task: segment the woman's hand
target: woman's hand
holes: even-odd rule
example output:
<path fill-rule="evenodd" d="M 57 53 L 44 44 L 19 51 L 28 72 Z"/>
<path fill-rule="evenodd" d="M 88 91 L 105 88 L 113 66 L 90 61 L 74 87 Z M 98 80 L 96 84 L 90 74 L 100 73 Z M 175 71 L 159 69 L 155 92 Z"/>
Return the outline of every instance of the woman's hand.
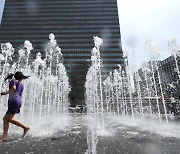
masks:
<path fill-rule="evenodd" d="M 10 94 L 9 93 L 9 91 L 5 91 L 7 92 L 1 92 L 1 96 L 4 95 Z"/>
<path fill-rule="evenodd" d="M 1 96 L 3 95 L 7 95 L 6 94 L 5 92 L 1 92 Z"/>

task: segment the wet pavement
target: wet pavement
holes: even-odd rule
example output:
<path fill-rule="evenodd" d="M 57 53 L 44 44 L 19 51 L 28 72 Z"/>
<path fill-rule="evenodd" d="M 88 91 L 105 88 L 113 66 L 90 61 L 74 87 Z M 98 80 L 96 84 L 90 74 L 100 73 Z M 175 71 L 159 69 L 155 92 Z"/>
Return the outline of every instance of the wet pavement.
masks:
<path fill-rule="evenodd" d="M 33 137 L 28 135 L 24 138 L 21 138 L 20 135 L 11 134 L 8 142 L 1 142 L 0 145 L 0 154 L 7 154 L 5 153 L 12 154 L 62 154 L 83 154 L 85 153 L 87 149 L 86 138 L 86 128 L 82 126 L 81 117 L 74 117 L 74 121 L 73 121 L 72 125 L 68 126 L 64 131 L 62 130 L 56 133 L 49 137 Z"/>
<path fill-rule="evenodd" d="M 85 115 L 80 115 L 76 114 L 72 115 L 72 119 L 71 124 L 66 127 L 66 129 L 57 132 L 50 136 L 46 137 L 33 137 L 31 134 L 22 139 L 19 134 L 10 134 L 9 142 L 0 142 L 0 154 L 53 154 L 86 154 L 90 153 L 105 154 L 180 154 L 180 138 L 164 136 L 154 133 L 147 131 L 143 131 L 136 127 L 125 126 L 117 123 L 112 123 L 106 126 L 107 131 L 110 132 L 109 135 L 99 135 L 95 133 L 96 128 L 90 131 L 89 136 L 87 136 L 87 133 L 90 128 L 92 128 L 92 123 L 87 120 Z M 92 151 L 91 148 L 95 148 Z"/>
<path fill-rule="evenodd" d="M 137 132 L 139 131 L 134 129 L 131 128 L 117 132 L 112 136 L 106 137 L 99 137 L 97 146 L 97 150 L 99 154 L 179 154 L 180 152 L 180 139 L 174 138 L 163 137 L 158 135 L 147 132 Z"/>

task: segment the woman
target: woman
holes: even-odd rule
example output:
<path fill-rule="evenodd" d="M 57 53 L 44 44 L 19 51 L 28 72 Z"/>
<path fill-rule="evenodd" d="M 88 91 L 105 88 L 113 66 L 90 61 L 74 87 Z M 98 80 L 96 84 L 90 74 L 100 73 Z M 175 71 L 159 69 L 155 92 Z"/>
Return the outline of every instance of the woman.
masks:
<path fill-rule="evenodd" d="M 20 113 L 20 109 L 22 102 L 22 98 L 21 98 L 23 90 L 23 84 L 21 83 L 23 79 L 26 79 L 30 76 L 26 76 L 21 72 L 16 72 L 15 74 L 11 74 L 6 77 L 5 80 L 6 81 L 8 79 L 12 79 L 10 82 L 9 83 L 9 90 L 5 92 L 1 92 L 1 95 L 5 95 L 9 94 L 8 105 L 8 109 L 4 117 L 3 118 L 3 134 L 1 138 L 2 141 L 7 141 L 8 139 L 8 135 L 9 123 L 11 123 L 20 127 L 24 129 L 24 132 L 22 136 L 23 137 L 25 136 L 30 128 L 30 127 L 26 125 L 20 121 L 14 118 L 15 114 L 16 114 Z M 11 78 L 14 76 L 15 79 L 13 79 Z"/>

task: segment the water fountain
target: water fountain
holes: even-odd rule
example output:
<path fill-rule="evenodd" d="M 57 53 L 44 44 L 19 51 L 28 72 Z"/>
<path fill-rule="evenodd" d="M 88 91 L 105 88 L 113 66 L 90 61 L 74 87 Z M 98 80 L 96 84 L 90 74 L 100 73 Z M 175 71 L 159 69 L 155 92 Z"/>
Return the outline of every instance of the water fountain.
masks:
<path fill-rule="evenodd" d="M 31 77 L 27 80 L 23 81 L 24 85 L 23 100 L 20 117 L 23 121 L 27 120 L 30 124 L 28 125 L 36 125 L 45 122 L 50 118 L 52 124 L 54 120 L 56 121 L 61 118 L 63 115 L 68 113 L 68 108 L 69 104 L 68 97 L 70 90 L 66 69 L 62 62 L 63 56 L 62 58 L 61 48 L 57 44 L 54 34 L 50 34 L 49 37 L 50 41 L 47 43 L 46 52 L 46 58 L 44 59 L 41 58 L 41 53 L 37 53 L 34 61 L 30 62 L 29 59 L 32 49 L 33 51 L 33 46 L 31 42 L 27 40 L 24 43 L 18 51 L 19 56 L 16 61 L 11 62 L 13 53 L 14 53 L 14 49 L 10 43 L 1 44 L 1 63 L 0 67 L 1 71 L 0 78 L 1 78 L 0 89 L 2 91 L 8 89 L 8 83 L 4 83 L 4 78 L 7 74 L 16 72 L 17 71 L 21 71 L 25 74 Z M 0 112 L 2 117 L 6 110 L 7 102 L 7 96 L 1 98 L 1 105 Z"/>
<path fill-rule="evenodd" d="M 63 56 L 53 33 L 49 34 L 49 41 L 45 49 L 46 54 L 45 59 L 42 60 L 41 53 L 36 53 L 36 57 L 33 61 L 29 61 L 33 47 L 31 42 L 27 40 L 24 43 L 18 51 L 19 57 L 12 64 L 12 57 L 14 53 L 14 49 L 10 43 L 4 44 L 1 45 L 0 63 L 0 78 L 2 79 L 0 85 L 1 90 L 7 89 L 8 83 L 3 82 L 4 77 L 11 72 L 15 72 L 19 70 L 32 77 L 24 81 L 24 85 L 23 102 L 20 115 L 18 115 L 21 120 L 26 121 L 32 126 L 30 134 L 33 137 L 43 137 L 57 135 L 56 132 L 60 130 L 69 132 L 66 135 L 70 132 L 72 133 L 74 129 L 80 129 L 82 126 L 87 131 L 82 135 L 86 136 L 87 146 L 86 154 L 95 154 L 99 152 L 98 148 L 106 142 L 114 144 L 106 146 L 111 149 L 115 144 L 114 154 L 122 142 L 125 147 L 129 140 L 138 138 L 149 137 L 147 132 L 158 134 L 167 137 L 175 137 L 180 138 L 179 134 L 179 125 L 174 123 L 169 120 L 169 115 L 166 109 L 166 104 L 162 85 L 162 78 L 160 72 L 158 72 L 158 65 L 156 62 L 159 56 L 157 54 L 159 51 L 156 44 L 153 42 L 146 43 L 146 50 L 151 54 L 151 62 L 149 63 L 143 62 L 142 74 L 139 72 L 133 72 L 134 68 L 128 63 L 127 53 L 124 53 L 124 66 L 118 65 L 119 69 L 110 72 L 104 80 L 102 78 L 102 69 L 103 61 L 101 60 L 100 47 L 103 43 L 102 39 L 96 36 L 94 39 L 95 46 L 91 52 L 91 64 L 87 73 L 85 86 L 86 90 L 85 96 L 88 112 L 86 116 L 75 114 L 72 116 L 68 114 L 68 96 L 70 89 L 68 78 L 65 66 L 63 64 Z M 0 97 L 0 112 L 1 116 L 6 111 L 7 97 Z M 134 73 L 134 79 L 136 80 L 137 88 L 137 94 L 133 93 L 132 73 Z M 145 80 L 144 92 L 141 88 L 141 83 Z M 78 137 L 80 131 L 74 131 Z M 177 74 L 179 69 L 176 64 L 176 68 Z M 160 92 L 159 94 L 157 84 L 159 85 Z M 115 142 L 117 138 L 122 140 Z M 123 149 L 127 150 L 124 146 L 120 151 Z M 102 150 L 106 151 L 105 146 Z M 52 138 L 55 140 L 58 138 L 54 137 Z M 144 79 L 141 77 L 143 73 Z M 68 125 L 68 129 L 64 128 Z M 124 139 L 127 140 L 124 144 Z"/>
<path fill-rule="evenodd" d="M 93 121 L 93 123 L 90 123 L 88 127 L 87 140 L 88 146 L 92 151 L 89 150 L 89 153 L 94 153 L 98 152 L 93 148 L 97 147 L 99 141 L 99 137 L 111 136 L 113 134 L 108 134 L 108 129 L 111 125 L 111 129 L 116 129 L 113 125 L 117 124 L 121 124 L 124 126 L 134 126 L 140 129 L 144 130 L 148 130 L 155 133 L 167 136 L 171 134 L 173 136 L 177 136 L 170 131 L 165 128 L 172 128 L 174 132 L 179 126 L 171 122 L 169 123 L 171 116 L 167 110 L 167 103 L 165 99 L 164 92 L 162 85 L 162 77 L 159 70 L 159 66 L 157 62 L 160 54 L 158 46 L 155 42 L 149 40 L 149 42 L 146 42 L 146 52 L 148 52 L 152 60 L 149 63 L 143 62 L 142 74 L 139 72 L 133 72 L 134 76 L 134 80 L 136 80 L 137 91 L 137 95 L 134 97 L 131 79 L 132 75 L 130 71 L 134 69 L 130 67 L 128 63 L 128 59 L 124 58 L 125 60 L 125 69 L 122 69 L 122 66 L 118 65 L 120 70 L 115 70 L 109 74 L 104 81 L 100 80 L 101 65 L 100 61 L 97 63 L 100 58 L 100 53 L 96 54 L 96 50 L 92 49 L 91 65 L 87 73 L 85 86 L 86 90 L 86 103 L 88 107 L 88 112 L 89 118 L 85 120 Z M 143 92 L 140 86 L 145 81 L 144 90 Z M 178 66 L 176 61 L 176 71 L 178 74 Z M 156 127 L 163 130 L 162 132 L 157 130 Z"/>

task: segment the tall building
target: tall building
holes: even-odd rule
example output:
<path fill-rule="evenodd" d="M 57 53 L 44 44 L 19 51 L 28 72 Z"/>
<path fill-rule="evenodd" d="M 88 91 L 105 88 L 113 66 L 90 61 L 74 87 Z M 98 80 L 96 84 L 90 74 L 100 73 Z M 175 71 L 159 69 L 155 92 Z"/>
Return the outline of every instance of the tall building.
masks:
<path fill-rule="evenodd" d="M 172 96 L 178 99 L 180 99 L 180 73 L 179 75 L 180 71 L 180 57 L 179 55 L 175 56 L 177 57 L 171 56 L 161 62 L 161 66 L 159 68 L 161 75 L 163 87 L 166 93 L 165 94 L 170 97 Z"/>
<path fill-rule="evenodd" d="M 34 46 L 34 49 L 32 58 L 34 58 L 36 53 L 39 52 L 44 53 L 44 46 L 48 41 L 48 37 L 50 33 L 54 33 L 59 46 L 61 47 L 64 58 L 64 63 L 67 70 L 72 90 L 70 96 L 71 100 L 82 99 L 84 98 L 84 86 L 86 73 L 89 66 L 89 61 L 92 49 L 94 45 L 93 36 L 101 37 L 104 41 L 101 51 L 101 55 L 103 62 L 103 68 L 104 72 L 109 72 L 118 67 L 117 64 L 123 64 L 122 52 L 121 48 L 120 29 L 118 15 L 117 0 L 6 0 L 0 29 L 0 43 L 8 42 L 12 43 L 13 47 L 16 48 L 23 44 L 24 40 L 30 40 Z"/>
<path fill-rule="evenodd" d="M 180 99 L 180 78 L 179 80 L 180 74 L 179 75 L 180 67 L 180 57 L 179 55 L 175 56 L 177 57 L 171 56 L 162 61 L 152 61 L 148 62 L 148 68 L 140 68 L 134 75 L 134 81 L 135 89 L 136 93 L 141 93 L 141 96 L 145 97 L 150 96 L 154 97 L 156 95 L 156 91 L 159 97 L 161 97 L 163 92 L 164 97 L 167 98 L 173 97 L 177 99 Z"/>
<path fill-rule="evenodd" d="M 159 91 L 159 85 L 158 87 L 159 81 L 157 75 L 157 71 L 160 65 L 161 61 L 149 61 L 146 65 L 139 69 L 138 70 L 138 71 L 133 74 L 134 84 L 135 92 L 136 94 L 140 93 L 142 97 L 146 97 L 149 96 L 154 97 L 156 94 L 156 89 L 158 88 Z"/>

